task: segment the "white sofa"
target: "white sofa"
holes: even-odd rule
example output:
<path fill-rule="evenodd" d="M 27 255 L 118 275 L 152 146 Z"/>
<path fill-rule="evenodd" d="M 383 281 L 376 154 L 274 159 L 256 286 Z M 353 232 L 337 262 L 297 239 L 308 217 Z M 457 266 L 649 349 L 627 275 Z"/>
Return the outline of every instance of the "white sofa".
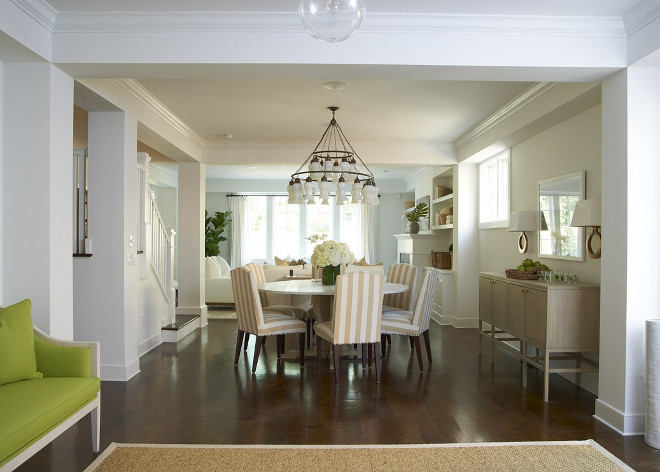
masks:
<path fill-rule="evenodd" d="M 221 273 L 217 274 L 217 269 L 208 259 L 215 259 L 216 264 L 218 256 L 212 258 L 206 258 L 205 301 L 206 305 L 234 305 L 234 300 L 228 264 L 225 269 L 221 261 L 220 263 L 222 268 Z M 283 280 L 293 271 L 293 275 L 311 276 L 311 265 L 289 266 L 280 266 L 264 264 L 264 274 L 267 282 Z M 290 296 L 286 295 L 271 296 L 270 304 L 291 304 Z"/>

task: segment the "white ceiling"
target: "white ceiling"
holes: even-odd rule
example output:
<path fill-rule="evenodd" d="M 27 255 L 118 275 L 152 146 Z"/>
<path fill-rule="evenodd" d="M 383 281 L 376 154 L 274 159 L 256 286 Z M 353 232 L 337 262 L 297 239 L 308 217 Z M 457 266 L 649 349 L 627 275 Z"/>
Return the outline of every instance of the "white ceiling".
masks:
<path fill-rule="evenodd" d="M 295 76 L 269 75 L 269 67 L 251 67 L 238 76 L 215 74 L 183 76 L 168 76 L 165 68 L 139 79 L 139 84 L 202 139 L 209 150 L 260 144 L 264 151 L 260 160 L 208 166 L 210 176 L 221 178 L 285 178 L 294 170 L 290 162 L 302 162 L 315 146 L 330 118 L 327 106 L 340 106 L 336 118 L 356 150 L 379 178 L 406 177 L 420 168 L 415 153 L 401 153 L 396 160 L 379 161 L 379 154 L 371 151 L 367 160 L 361 149 L 377 142 L 380 146 L 405 149 L 413 143 L 432 149 L 447 149 L 460 136 L 532 85 L 528 82 L 427 80 L 406 76 L 395 80 L 366 77 L 359 73 L 351 74 L 346 67 L 325 69 L 326 75 L 300 73 Z M 416 14 L 517 15 L 567 17 L 621 17 L 638 4 L 641 0 L 406 0 L 371 0 L 367 5 L 366 27 L 370 16 L 395 12 Z M 186 0 L 115 0 L 106 2 L 83 0 L 48 0 L 48 4 L 59 14 L 93 13 L 98 16 L 127 13 L 146 14 L 161 12 L 267 13 L 280 14 L 297 12 L 298 0 Z M 277 157 L 267 151 L 269 146 L 275 147 L 294 143 L 301 150 L 297 156 Z M 210 152 L 202 153 L 206 164 L 228 163 L 227 154 Z M 350 86 L 345 90 L 326 90 L 321 86 L 325 81 L 346 81 Z"/>

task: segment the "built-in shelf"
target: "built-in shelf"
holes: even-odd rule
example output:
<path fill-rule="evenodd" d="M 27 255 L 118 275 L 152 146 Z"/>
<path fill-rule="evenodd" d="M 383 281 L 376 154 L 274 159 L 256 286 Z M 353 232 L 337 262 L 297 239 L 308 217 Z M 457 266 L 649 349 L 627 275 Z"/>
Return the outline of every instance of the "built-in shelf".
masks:
<path fill-rule="evenodd" d="M 442 230 L 453 229 L 453 224 L 446 224 L 444 225 L 434 225 L 432 228 L 432 230 Z"/>
<path fill-rule="evenodd" d="M 453 193 L 434 199 L 432 202 L 433 204 L 445 202 L 454 200 L 453 199 Z"/>
<path fill-rule="evenodd" d="M 80 253 L 73 253 L 73 257 L 92 257 L 92 254 Z"/>

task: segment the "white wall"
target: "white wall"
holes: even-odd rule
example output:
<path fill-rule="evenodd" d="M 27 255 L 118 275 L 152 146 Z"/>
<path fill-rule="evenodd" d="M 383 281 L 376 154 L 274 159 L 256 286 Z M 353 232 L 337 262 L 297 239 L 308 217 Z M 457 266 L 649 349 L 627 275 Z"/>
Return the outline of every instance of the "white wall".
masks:
<path fill-rule="evenodd" d="M 511 211 L 525 210 L 535 212 L 538 208 L 537 181 L 543 180 L 582 170 L 586 171 L 586 198 L 601 198 L 601 106 L 599 105 L 559 124 L 511 148 Z M 506 228 L 479 230 L 479 271 L 503 272 L 506 268 L 514 268 L 526 257 L 545 262 L 552 270 L 577 272 L 581 281 L 600 284 L 600 259 L 592 259 L 588 258 L 584 261 L 569 261 L 538 257 L 538 231 L 529 233 L 529 250 L 524 256 L 519 253 L 517 247 L 519 233 L 507 232 Z"/>
<path fill-rule="evenodd" d="M 0 60 L 0 183 L 4 181 L 4 105 L 4 64 Z M 4 199 L 4 192 L 0 189 L 0 306 L 5 305 L 4 298 L 4 270 L 3 255 L 4 221 L 3 213 Z"/>
<path fill-rule="evenodd" d="M 138 318 L 137 329 L 137 355 L 141 356 L 162 342 L 161 331 L 163 317 L 167 315 L 168 311 L 168 305 L 162 290 L 149 263 L 149 278 L 143 280 L 139 280 L 137 293 L 137 314 Z"/>

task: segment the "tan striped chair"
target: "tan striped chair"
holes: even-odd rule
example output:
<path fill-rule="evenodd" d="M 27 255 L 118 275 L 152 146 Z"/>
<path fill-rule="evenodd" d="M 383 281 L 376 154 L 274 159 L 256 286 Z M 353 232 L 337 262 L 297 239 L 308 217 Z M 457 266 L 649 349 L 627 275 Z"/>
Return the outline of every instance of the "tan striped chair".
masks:
<path fill-rule="evenodd" d="M 413 311 L 403 310 L 396 311 L 392 310 L 382 315 L 381 327 L 382 337 L 393 334 L 409 336 L 412 342 L 411 344 L 416 351 L 420 371 L 423 371 L 423 366 L 419 336 L 423 334 L 429 364 L 432 363 L 429 332 L 430 319 L 436 286 L 436 282 L 435 269 L 426 270 L 420 286 L 419 294 L 416 299 Z M 382 354 L 385 355 L 384 348 Z"/>
<path fill-rule="evenodd" d="M 387 282 L 407 285 L 410 289 L 405 292 L 384 295 L 383 304 L 383 314 L 391 310 L 396 311 L 404 310 L 409 311 L 413 310 L 414 297 L 416 288 L 417 267 L 404 263 L 399 263 L 389 267 L 387 278 Z"/>
<path fill-rule="evenodd" d="M 242 266 L 231 271 L 231 278 L 237 317 L 238 329 L 234 365 L 237 365 L 243 341 L 243 336 L 252 334 L 258 337 L 255 345 L 252 372 L 255 372 L 262 344 L 267 336 L 277 336 L 277 356 L 279 360 L 284 347 L 284 334 L 299 333 L 300 359 L 300 365 L 304 366 L 304 351 L 306 326 L 303 321 L 270 309 L 269 307 L 262 308 L 254 274 Z"/>
<path fill-rule="evenodd" d="M 317 345 L 317 371 L 320 371 L 322 343 L 322 339 L 332 344 L 335 375 L 335 384 L 339 386 L 339 345 L 348 344 L 362 344 L 363 366 L 365 366 L 365 359 L 368 345 L 374 344 L 375 352 L 379 352 L 380 338 L 380 315 L 382 308 L 384 276 L 365 272 L 354 272 L 337 277 L 332 321 L 320 322 L 315 325 L 315 330 Z M 376 356 L 376 370 L 377 382 L 380 383 L 380 356 Z"/>
<path fill-rule="evenodd" d="M 299 307 L 288 305 L 269 305 L 268 294 L 265 292 L 259 292 L 262 308 L 268 308 L 269 312 L 279 313 L 302 320 L 307 320 L 307 311 L 304 309 Z M 261 285 L 266 283 L 266 279 L 262 265 L 255 263 L 247 263 L 244 267 L 255 275 L 255 282 L 257 286 Z M 249 333 L 245 338 L 244 350 L 247 350 L 249 335 Z M 309 330 L 308 336 L 311 336 L 311 322 L 307 322 L 308 332 Z"/>

